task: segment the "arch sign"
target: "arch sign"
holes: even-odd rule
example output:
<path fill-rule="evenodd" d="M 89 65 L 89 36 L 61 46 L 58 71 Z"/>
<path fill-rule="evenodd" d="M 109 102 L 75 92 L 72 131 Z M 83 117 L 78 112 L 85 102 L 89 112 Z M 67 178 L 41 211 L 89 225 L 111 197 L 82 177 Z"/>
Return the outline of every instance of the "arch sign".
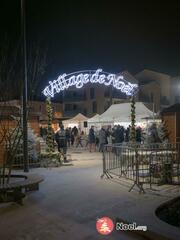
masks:
<path fill-rule="evenodd" d="M 115 88 L 119 90 L 129 96 L 134 95 L 137 90 L 138 86 L 137 84 L 133 84 L 125 80 L 123 76 L 122 75 L 118 75 L 105 72 L 101 69 L 96 69 L 98 70 L 88 70 L 66 74 L 65 73 L 59 76 L 56 80 L 50 81 L 49 80 L 49 85 L 44 88 L 43 93 L 46 97 L 54 97 L 55 94 L 65 90 L 72 86 L 74 86 L 77 88 L 82 88 L 85 84 L 90 83 L 97 84 L 95 83 L 101 84 L 105 84 L 103 85 L 108 86 L 112 85 Z"/>

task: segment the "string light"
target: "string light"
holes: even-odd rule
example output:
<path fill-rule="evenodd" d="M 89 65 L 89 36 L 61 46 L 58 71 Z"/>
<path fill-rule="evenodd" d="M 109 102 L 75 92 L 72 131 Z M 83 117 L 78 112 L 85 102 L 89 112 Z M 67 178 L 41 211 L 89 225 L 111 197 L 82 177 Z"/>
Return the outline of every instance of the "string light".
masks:
<path fill-rule="evenodd" d="M 88 70 L 80 72 L 68 74 L 69 75 L 66 74 L 60 75 L 57 79 L 53 81 L 49 81 L 49 85 L 44 88 L 43 93 L 46 97 L 54 97 L 55 94 L 65 90 L 72 86 L 74 86 L 77 88 L 81 88 L 86 84 L 89 82 L 93 84 L 100 83 L 98 84 L 103 84 L 106 86 L 112 85 L 115 88 L 119 90 L 129 96 L 133 95 L 137 90 L 138 86 L 137 84 L 133 84 L 125 80 L 123 76 L 121 75 L 112 74 L 106 73 L 101 69 L 97 69 L 96 71 Z"/>

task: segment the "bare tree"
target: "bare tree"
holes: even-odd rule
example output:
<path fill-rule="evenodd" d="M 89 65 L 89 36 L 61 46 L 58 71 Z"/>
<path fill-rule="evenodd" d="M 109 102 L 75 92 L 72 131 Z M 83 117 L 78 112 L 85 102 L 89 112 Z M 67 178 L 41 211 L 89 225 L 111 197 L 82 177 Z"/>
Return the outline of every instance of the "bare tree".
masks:
<path fill-rule="evenodd" d="M 19 145 L 22 140 L 22 131 L 23 131 L 21 121 L 22 120 L 21 109 L 22 81 L 21 55 L 21 51 L 20 40 L 16 45 L 10 41 L 7 35 L 0 43 L 0 147 L 1 151 L 0 166 L 0 183 L 4 183 L 6 178 L 8 183 L 10 178 L 12 168 Z M 38 88 L 46 67 L 46 63 L 47 49 L 44 50 L 41 43 L 39 42 L 31 44 L 28 48 L 28 80 L 29 84 L 28 91 L 29 100 L 33 100 L 37 94 Z M 17 99 L 18 96 L 18 104 L 16 104 L 16 101 L 12 101 L 13 99 Z M 8 178 L 4 177 L 8 174 Z"/>
<path fill-rule="evenodd" d="M 8 176 L 7 181 L 9 181 L 13 161 L 16 154 L 19 138 L 18 140 L 19 135 L 20 123 L 20 115 L 18 121 L 12 118 L 20 111 L 14 106 L 12 101 L 15 97 L 21 93 L 22 85 L 19 68 L 18 64 L 20 60 L 20 44 L 14 45 L 9 39 L 6 35 L 2 41 L 1 39 L 0 46 L 0 146 L 1 150 L 0 173 L 1 177 L 0 180 L 3 184 L 5 182 L 6 168 Z M 15 135 L 16 131 L 18 133 L 16 137 Z"/>

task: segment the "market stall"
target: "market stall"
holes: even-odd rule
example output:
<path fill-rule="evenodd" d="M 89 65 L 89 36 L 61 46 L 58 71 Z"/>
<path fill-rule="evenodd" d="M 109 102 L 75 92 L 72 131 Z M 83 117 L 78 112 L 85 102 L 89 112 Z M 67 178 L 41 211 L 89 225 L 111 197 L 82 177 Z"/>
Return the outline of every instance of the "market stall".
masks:
<path fill-rule="evenodd" d="M 104 113 L 99 116 L 99 123 L 102 125 L 114 125 L 119 124 L 125 127 L 127 127 L 131 122 L 131 103 L 122 103 L 120 104 L 115 104 L 110 106 Z M 136 102 L 136 125 L 138 125 L 142 127 L 145 125 L 147 125 L 148 122 L 153 121 L 156 116 L 157 115 L 150 110 L 141 102 Z"/>
<path fill-rule="evenodd" d="M 78 129 L 84 130 L 84 121 L 85 123 L 88 119 L 87 117 L 80 113 L 78 114 L 74 117 L 70 119 L 66 120 L 63 121 L 63 124 L 65 128 L 70 127 L 72 128 L 76 126 Z"/>
<path fill-rule="evenodd" d="M 94 126 L 97 130 L 101 128 L 100 117 L 99 113 L 98 115 L 97 113 L 96 115 L 91 118 L 90 117 L 87 121 L 88 125 L 88 128 L 91 128 L 91 126 Z"/>

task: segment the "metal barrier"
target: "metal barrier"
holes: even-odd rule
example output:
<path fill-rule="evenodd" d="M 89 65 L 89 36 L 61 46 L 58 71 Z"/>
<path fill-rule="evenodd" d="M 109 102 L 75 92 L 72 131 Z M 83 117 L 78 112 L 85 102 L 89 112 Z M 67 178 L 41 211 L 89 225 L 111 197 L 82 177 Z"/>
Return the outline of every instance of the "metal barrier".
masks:
<path fill-rule="evenodd" d="M 113 175 L 131 180 L 133 184 L 129 191 L 130 191 L 136 186 L 138 187 L 140 192 L 145 192 L 143 185 L 148 183 L 152 189 L 152 184 L 180 184 L 180 143 L 176 144 L 151 144 L 147 145 L 135 144 L 108 145 L 104 146 L 103 157 L 103 173 L 101 177 L 106 176 L 109 178 L 113 178 Z"/>
<path fill-rule="evenodd" d="M 18 169 L 16 168 L 23 169 L 24 167 L 24 163 L 23 152 L 22 154 L 18 154 L 16 155 L 13 163 L 12 166 L 14 169 Z M 32 157 L 34 156 L 28 155 L 28 159 L 29 167 L 32 168 L 36 167 L 40 167 L 40 158 L 38 155 L 37 158 Z"/>
<path fill-rule="evenodd" d="M 64 163 L 65 157 L 66 156 L 68 162 L 70 162 L 72 161 L 70 153 L 65 155 L 63 151 L 59 152 L 58 149 L 57 145 L 58 144 L 54 143 L 54 148 L 55 146 L 54 152 L 49 153 L 48 151 L 47 153 L 47 146 L 45 142 L 44 141 L 40 141 L 39 144 L 35 144 L 34 147 L 34 149 L 36 149 L 35 153 L 34 151 L 29 151 L 28 154 L 29 166 L 30 168 L 41 167 L 58 167 L 62 165 Z M 18 150 L 18 151 L 14 157 L 12 162 L 10 163 L 7 162 L 7 168 L 10 164 L 12 168 L 17 169 L 23 169 L 24 167 L 24 161 L 22 149 L 20 150 Z"/>
<path fill-rule="evenodd" d="M 29 167 L 31 168 L 43 166 L 43 167 L 45 166 L 47 167 L 52 161 L 54 164 L 56 157 L 58 160 L 59 156 L 59 152 L 57 150 L 51 154 L 51 157 L 49 157 L 49 153 L 46 151 L 47 147 L 46 143 L 44 141 L 40 141 L 38 145 L 37 142 L 34 146 L 34 150 L 35 148 L 36 150 L 34 153 L 36 153 L 34 156 L 33 151 L 31 152 L 30 150 L 28 153 L 28 159 Z M 24 163 L 23 152 L 21 151 L 22 152 L 18 152 L 15 157 L 12 166 L 14 168 L 22 168 L 24 167 Z M 57 163 L 56 164 L 57 166 Z"/>

